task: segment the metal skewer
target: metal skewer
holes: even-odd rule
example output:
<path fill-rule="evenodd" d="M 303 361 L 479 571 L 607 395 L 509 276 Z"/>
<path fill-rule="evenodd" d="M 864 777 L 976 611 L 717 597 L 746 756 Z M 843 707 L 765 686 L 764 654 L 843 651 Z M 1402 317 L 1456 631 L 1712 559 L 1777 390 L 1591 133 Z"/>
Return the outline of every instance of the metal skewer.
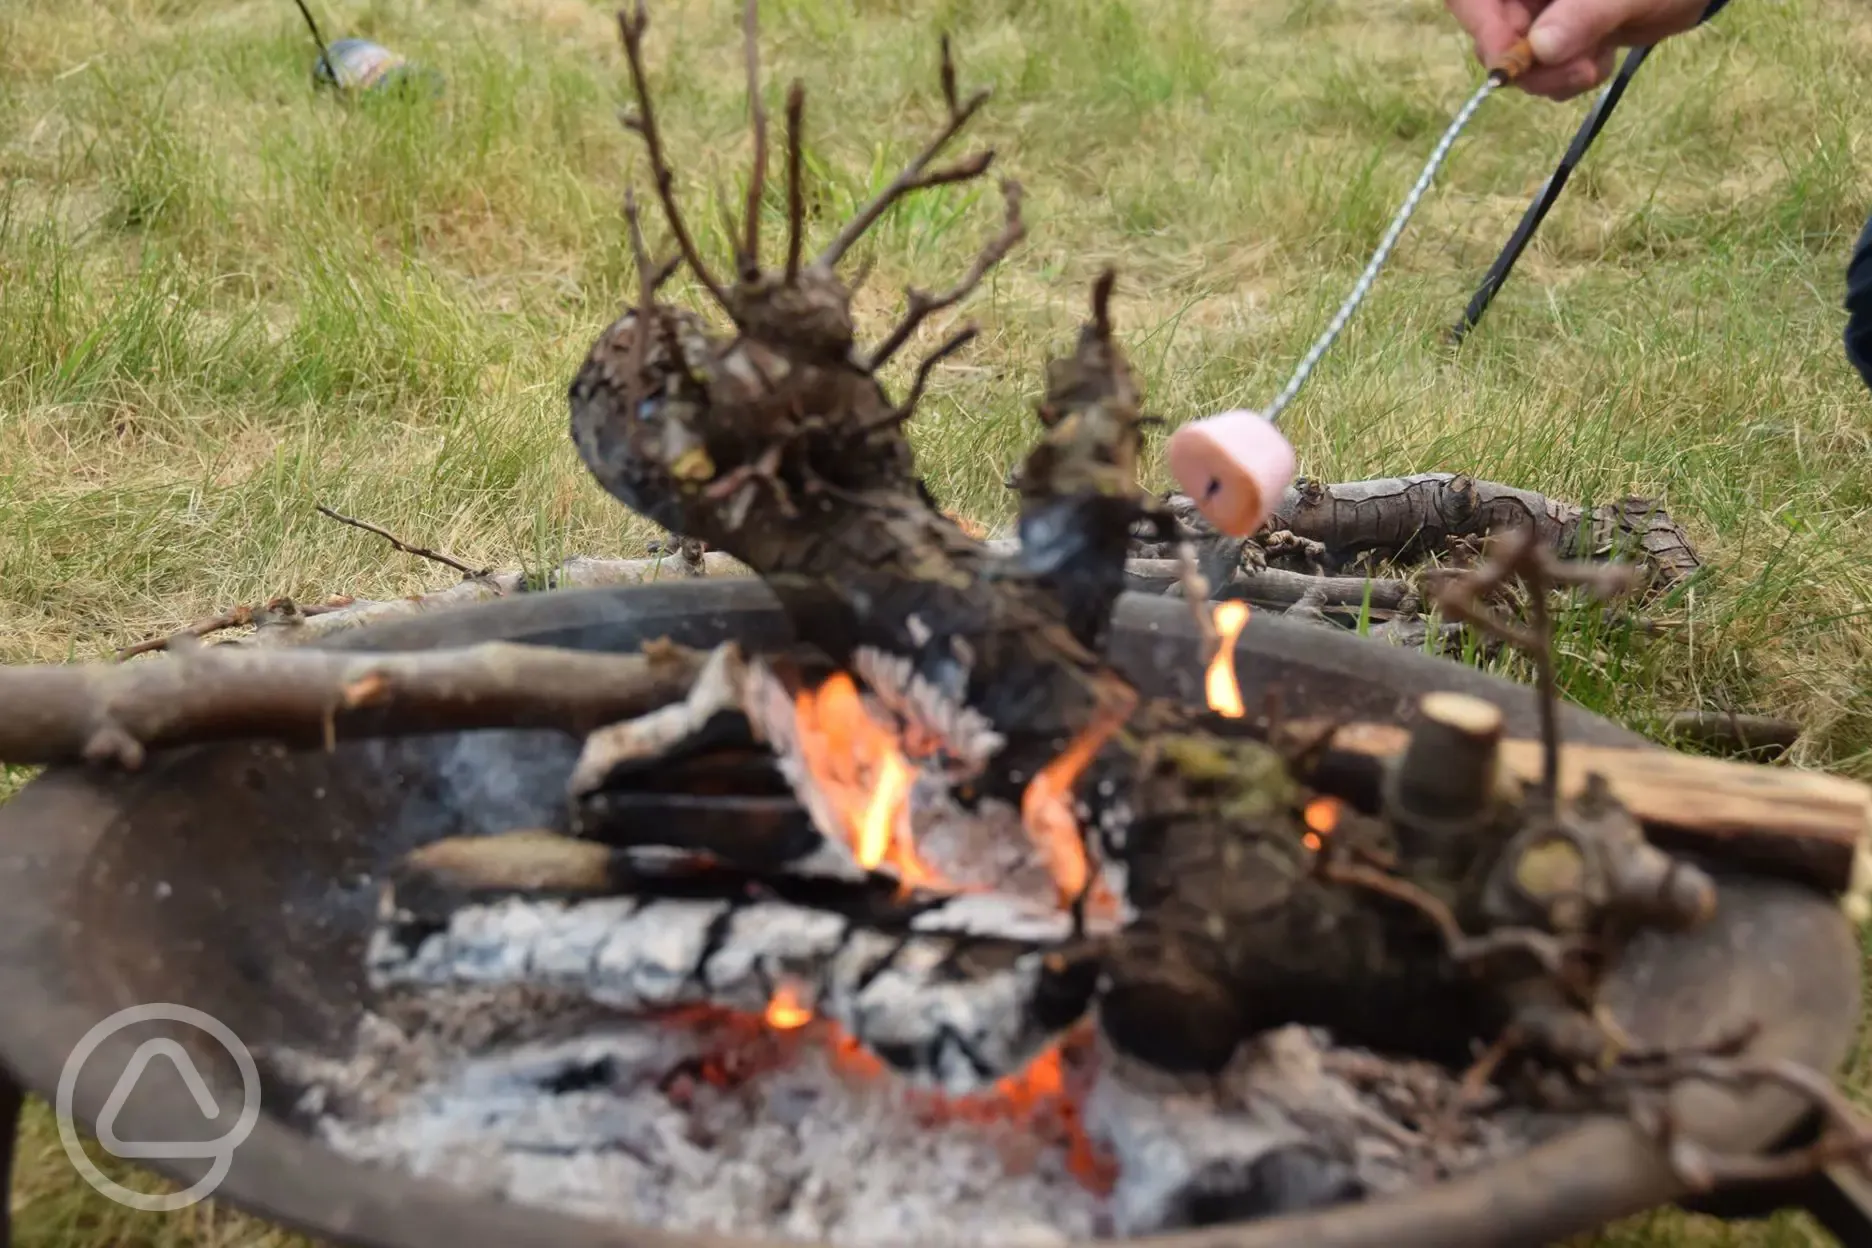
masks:
<path fill-rule="evenodd" d="M 1372 288 L 1406 226 L 1459 137 L 1489 95 L 1526 73 L 1533 63 L 1532 51 L 1524 38 L 1506 53 L 1460 110 L 1441 137 L 1357 282 L 1327 327 L 1300 362 L 1283 388 L 1260 414 L 1273 423 L 1294 398 Z"/>

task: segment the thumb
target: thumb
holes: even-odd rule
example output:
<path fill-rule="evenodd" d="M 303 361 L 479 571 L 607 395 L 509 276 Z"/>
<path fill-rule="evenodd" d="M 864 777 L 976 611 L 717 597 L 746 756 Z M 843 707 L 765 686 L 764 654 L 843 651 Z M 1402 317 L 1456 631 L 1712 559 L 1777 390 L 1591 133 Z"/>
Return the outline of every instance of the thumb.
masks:
<path fill-rule="evenodd" d="M 1539 63 L 1550 66 L 1563 64 L 1594 52 L 1633 17 L 1634 0 L 1555 0 L 1533 23 L 1527 35 L 1529 45 Z"/>

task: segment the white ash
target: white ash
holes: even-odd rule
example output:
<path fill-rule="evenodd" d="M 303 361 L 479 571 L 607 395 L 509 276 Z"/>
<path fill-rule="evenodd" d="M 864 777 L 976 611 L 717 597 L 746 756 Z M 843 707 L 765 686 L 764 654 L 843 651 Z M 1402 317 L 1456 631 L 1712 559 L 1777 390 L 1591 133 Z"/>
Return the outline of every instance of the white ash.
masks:
<path fill-rule="evenodd" d="M 314 1088 L 304 1103 L 320 1139 L 353 1159 L 394 1166 L 508 1199 L 592 1217 L 668 1229 L 821 1240 L 854 1245 L 975 1245 L 987 1239 L 1044 1246 L 1095 1236 L 1103 1230 L 1101 1201 L 1068 1172 L 1066 1150 L 1024 1121 L 970 1121 L 923 1112 L 900 1084 L 882 1075 L 846 1072 L 814 1028 L 765 1034 L 778 1065 L 732 1088 L 671 1073 L 710 1057 L 710 1043 L 701 1030 L 667 1023 L 625 1022 L 572 1039 L 528 1045 L 466 1061 L 391 1096 L 383 1071 L 396 1065 L 381 1043 L 388 1024 L 377 1021 L 374 1047 L 343 1066 L 299 1060 L 284 1064 Z"/>
<path fill-rule="evenodd" d="M 698 1004 L 759 1013 L 782 984 L 797 985 L 804 1006 L 835 1021 L 907 1075 L 959 1096 L 1019 1070 L 1045 1049 L 1076 1016 L 1059 1017 L 1042 1003 L 1075 989 L 1047 966 L 1047 947 L 1070 936 L 1070 916 L 993 894 L 965 894 L 917 914 L 908 934 L 861 927 L 837 913 L 773 901 L 663 899 L 614 897 L 572 901 L 518 896 L 455 908 L 442 921 L 414 923 L 390 901 L 386 918 L 373 932 L 367 956 L 371 983 L 378 988 L 522 985 L 577 991 L 599 1005 L 630 1011 Z M 980 942 L 987 935 L 1002 942 L 992 954 Z"/>
<path fill-rule="evenodd" d="M 911 825 L 918 857 L 941 878 L 956 887 L 992 889 L 1058 911 L 1059 889 L 1034 847 L 1016 806 L 997 799 L 983 798 L 972 810 L 963 806 L 943 776 L 923 772 L 912 787 L 910 803 Z M 1122 864 L 1108 858 L 1096 864 L 1114 897 L 1125 897 Z M 1130 914 L 1129 907 L 1103 921 L 1087 920 L 1090 931 L 1119 924 Z"/>
<path fill-rule="evenodd" d="M 448 1022 L 453 994 L 436 995 L 408 1033 L 381 1016 L 367 1017 L 357 1054 L 345 1063 L 269 1054 L 289 1078 L 309 1089 L 300 1106 L 319 1138 L 345 1155 L 588 1217 L 675 1231 L 703 1231 L 892 1248 L 946 1248 L 988 1241 L 1040 1245 L 1170 1230 L 1188 1224 L 1201 1199 L 1224 1198 L 1262 1162 L 1298 1152 L 1331 1165 L 1315 1176 L 1329 1185 L 1347 1176 L 1375 1193 L 1400 1189 L 1516 1152 L 1538 1133 L 1527 1119 L 1463 1120 L 1455 1140 L 1439 1140 L 1423 1117 L 1449 1101 L 1457 1083 L 1446 1072 L 1323 1047 L 1317 1035 L 1294 1027 L 1244 1047 L 1235 1064 L 1215 1079 L 1177 1079 L 1099 1051 L 1086 1072 L 1081 1111 L 1086 1133 L 1116 1165 L 1117 1186 L 1103 1196 L 1075 1177 L 1060 1115 L 1010 1110 L 999 1116 L 945 1112 L 889 1075 L 851 1069 L 816 1024 L 795 1031 L 620 1018 L 589 1020 L 581 1034 L 515 1044 L 443 1062 L 433 1036 L 463 1029 Z M 1343 1056 L 1364 1082 L 1389 1082 L 1430 1103 L 1393 1118 L 1385 1100 L 1335 1073 Z M 694 1073 L 709 1061 L 752 1068 L 720 1087 Z"/>

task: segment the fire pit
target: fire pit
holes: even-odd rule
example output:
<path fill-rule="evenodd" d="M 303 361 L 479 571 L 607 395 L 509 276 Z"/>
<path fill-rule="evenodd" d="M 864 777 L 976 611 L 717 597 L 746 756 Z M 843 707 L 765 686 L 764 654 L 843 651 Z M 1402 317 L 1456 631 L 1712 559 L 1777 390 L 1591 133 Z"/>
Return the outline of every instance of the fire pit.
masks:
<path fill-rule="evenodd" d="M 164 1000 L 207 1010 L 262 1055 L 263 1115 L 219 1188 L 220 1199 L 340 1242 L 362 1245 L 643 1242 L 659 1237 L 613 1192 L 606 1212 L 546 1207 L 411 1174 L 415 1142 L 332 1141 L 306 1091 L 356 1063 L 381 1002 L 364 975 L 381 882 L 408 851 L 441 838 L 553 822 L 552 798 L 577 758 L 576 742 L 554 732 L 491 732 L 342 742 L 331 753 L 238 743 L 169 752 L 135 775 L 56 767 L 1 810 L 0 973 L 12 1004 L 0 1024 L 0 1056 L 29 1089 L 52 1096 L 64 1058 L 91 1025 L 125 1006 Z M 1726 881 L 1714 923 L 1634 948 L 1606 996 L 1647 1043 L 1682 1041 L 1746 1016 L 1766 1021 L 1751 1050 L 1831 1069 L 1847 1050 L 1857 1017 L 1857 955 L 1849 928 L 1829 901 L 1797 884 L 1742 878 Z M 1463 1244 L 1545 1242 L 1684 1195 L 1686 1188 L 1642 1129 L 1616 1115 L 1557 1119 L 1544 1143 L 1517 1142 L 1467 1175 L 1346 1202 L 1350 1191 L 1311 1192 L 1325 1207 L 1232 1228 L 1230 1243 Z M 729 581 L 535 595 L 379 627 L 330 645 L 401 652 L 498 639 L 595 650 L 628 650 L 655 636 L 701 647 L 725 638 L 771 647 L 788 639 L 787 623 L 758 583 Z M 568 1111 L 557 1127 L 591 1130 L 590 1099 L 619 1084 L 636 1040 L 567 1015 L 559 1047 L 499 1033 L 525 1017 L 509 1003 L 446 1038 L 460 1057 L 477 1041 L 482 1064 L 435 1079 L 400 1128 L 470 1141 L 492 1129 L 538 1147 L 541 1106 L 584 1101 L 585 1116 Z M 1431 659 L 1271 619 L 1251 621 L 1237 652 L 1245 700 L 1277 696 L 1378 721 L 1412 722 L 1422 693 L 1459 688 L 1502 707 L 1510 733 L 1531 730 L 1536 710 L 1528 690 Z M 1165 599 L 1132 597 L 1117 613 L 1113 647 L 1148 692 L 1196 697 L 1203 654 L 1186 612 Z M 1056 1137 L 1027 1161 L 1026 1204 L 986 1235 L 994 1242 L 1058 1241 L 1111 1215 L 1071 1173 L 1071 1140 Z M 1756 1150 L 1788 1134 L 1805 1108 L 1783 1092 L 1696 1088 L 1682 1094 L 1684 1126 L 1709 1148 Z M 113 1125 L 120 1139 L 214 1138 L 183 1085 L 152 1068 Z M 722 1096 L 696 1058 L 754 1060 L 760 1045 L 723 1043 L 719 1019 L 711 1048 L 668 1040 L 655 1059 L 667 1098 Z M 1194 1223 L 1238 1218 L 1317 1172 L 1272 1161 L 1212 1207 L 1188 1191 L 1182 1214 Z M 76 1087 L 76 1118 L 90 1130 L 138 1032 L 108 1040 Z M 173 1031 L 198 1057 L 222 1105 L 239 1097 L 240 1075 L 199 1031 Z M 1637 747 L 1625 732 L 1569 708 L 1562 716 L 1574 742 Z M 529 1078 L 534 1121 L 467 1123 L 449 1111 L 514 1109 Z M 535 1197 L 576 1187 L 575 1157 L 558 1157 L 536 1174 Z M 910 1130 L 940 1132 L 944 1120 L 929 1099 L 897 1101 Z M 1320 1052 L 1291 1034 L 1277 1047 L 1318 1083 Z M 893 1239 L 886 1209 L 865 1225 L 880 1243 L 944 1237 L 927 1223 Z M 1328 1077 L 1357 1086 L 1355 1065 L 1328 1051 Z M 856 1140 L 889 1136 L 876 1118 L 848 1123 Z M 155 1162 L 185 1183 L 203 1172 L 199 1162 Z M 777 1033 L 797 1061 L 803 1028 Z M 1043 1181 L 1050 1164 L 1063 1165 L 1074 1186 Z M 955 1164 L 930 1143 L 928 1165 Z M 751 1085 L 774 1075 L 740 1071 Z"/>
<path fill-rule="evenodd" d="M 646 81 L 643 7 L 619 18 L 658 202 L 678 258 L 659 265 L 627 200 L 639 296 L 597 340 L 568 390 L 573 443 L 596 481 L 632 510 L 751 569 L 758 581 L 538 595 L 372 629 L 332 646 L 176 645 L 147 662 L 0 670 L 0 760 L 63 763 L 4 809 L 0 1054 L 29 1088 L 53 1091 L 105 1139 L 169 1141 L 146 1155 L 186 1174 L 175 1142 L 197 1091 L 117 1082 L 134 1033 L 84 1034 L 115 1009 L 159 1000 L 205 1010 L 257 1059 L 255 1070 L 184 1031 L 223 1095 L 254 1082 L 266 1095 L 252 1135 L 199 1169 L 232 1201 L 353 1244 L 680 1241 L 684 1233 L 896 1248 L 990 1241 L 1037 1246 L 1227 1230 L 1229 1243 L 1444 1245 L 1544 1242 L 1680 1196 L 1860 1162 L 1872 1142 L 1828 1084 L 1857 1020 L 1857 952 L 1845 910 L 1865 907 L 1867 791 L 1653 751 L 1556 697 L 1552 592 L 1618 593 L 1631 569 L 1558 557 L 1553 536 L 1586 528 L 1499 498 L 1511 518 L 1433 591 L 1445 614 L 1531 657 L 1538 691 L 1209 598 L 1189 525 L 1136 481 L 1149 417 L 1114 327 L 1114 274 L 1099 277 L 1074 347 L 1047 365 L 1035 445 L 1015 468 L 1016 539 L 992 545 L 939 509 L 902 433 L 934 366 L 974 332 L 937 345 L 897 402 L 878 377 L 930 318 L 962 300 L 1024 235 L 1019 185 L 1004 182 L 1005 221 L 955 288 L 908 292 L 906 317 L 873 348 L 860 347 L 840 263 L 902 196 L 982 176 L 993 154 L 934 163 L 986 98 L 962 93 L 945 43 L 939 134 L 810 261 L 798 86 L 787 95 L 785 261 L 761 264 L 767 140 L 752 3 L 746 45 L 756 160 L 729 280 L 713 273 L 682 218 Z M 1364 509 L 1400 548 L 1422 543 L 1387 500 L 1302 491 L 1298 508 Z M 1178 598 L 1127 597 L 1128 555 L 1143 543 L 1169 556 Z M 680 262 L 714 319 L 659 294 Z M 1480 491 L 1430 490 L 1461 511 Z"/>

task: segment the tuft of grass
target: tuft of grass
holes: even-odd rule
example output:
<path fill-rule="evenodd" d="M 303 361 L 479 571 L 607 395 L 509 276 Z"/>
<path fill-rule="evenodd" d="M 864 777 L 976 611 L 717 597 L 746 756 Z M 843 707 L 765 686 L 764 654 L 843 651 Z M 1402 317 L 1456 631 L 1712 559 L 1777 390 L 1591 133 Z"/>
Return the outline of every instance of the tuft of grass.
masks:
<path fill-rule="evenodd" d="M 631 290 L 618 202 L 645 169 L 613 114 L 627 93 L 609 10 L 593 0 L 331 0 L 318 6 L 328 34 L 375 38 L 445 75 L 442 95 L 338 102 L 309 88 L 312 51 L 293 6 L 278 0 L 13 0 L 0 8 L 0 654 L 8 661 L 82 659 L 237 601 L 434 588 L 438 575 L 312 513 L 321 500 L 485 564 L 543 564 L 575 552 L 632 552 L 655 534 L 593 485 L 567 440 L 564 389 L 585 350 Z M 1686 705 L 1780 710 L 1810 727 L 1794 761 L 1872 779 L 1871 405 L 1838 346 L 1846 251 L 1872 200 L 1861 107 L 1872 87 L 1872 40 L 1851 0 L 1740 6 L 1655 54 L 1480 329 L 1455 357 L 1436 345 L 1586 109 L 1501 94 L 1477 118 L 1367 305 L 1287 419 L 1307 473 L 1336 478 L 1439 469 L 1471 472 L 1587 503 L 1633 493 L 1661 496 L 1710 560 L 1708 573 L 1655 611 L 1661 638 L 1567 614 L 1560 671 L 1568 696 L 1644 731 Z M 1435 1 L 1242 0 L 772 0 L 763 8 L 770 113 L 793 75 L 807 80 L 809 241 L 821 242 L 935 124 L 935 34 L 953 33 L 965 84 L 995 88 L 977 136 L 1026 187 L 1031 236 L 966 310 L 984 326 L 978 346 L 939 371 L 912 435 L 932 489 L 948 506 L 991 523 L 1009 514 L 1002 474 L 1030 440 L 1042 358 L 1068 342 L 1098 268 L 1119 265 L 1118 321 L 1157 411 L 1169 424 L 1270 396 L 1350 285 L 1441 126 L 1478 77 L 1463 39 Z M 691 219 L 716 265 L 730 254 L 720 209 L 740 204 L 747 171 L 736 0 L 667 0 L 654 6 L 650 59 Z M 286 1243 L 289 1238 L 212 1206 L 167 1217 L 125 1213 L 76 1182 L 40 1106 L 30 1114 L 15 1215 L 21 1245 Z M 954 187 L 899 207 L 862 251 L 875 270 L 858 303 L 864 328 L 881 333 L 910 282 L 929 286 L 957 273 L 999 217 L 992 191 Z M 1600 1236 L 1602 1248 L 1675 1243 L 1765 1247 L 1820 1242 L 1799 1219 L 1739 1229 L 1658 1214 Z M 770 181 L 765 237 L 779 238 L 785 207 Z"/>

